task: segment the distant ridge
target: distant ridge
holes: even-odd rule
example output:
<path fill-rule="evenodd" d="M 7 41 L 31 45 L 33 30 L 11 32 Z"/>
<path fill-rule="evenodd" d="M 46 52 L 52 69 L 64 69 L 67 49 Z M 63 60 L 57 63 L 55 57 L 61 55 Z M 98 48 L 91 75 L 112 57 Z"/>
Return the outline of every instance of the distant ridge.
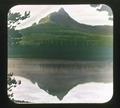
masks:
<path fill-rule="evenodd" d="M 30 27 L 20 30 L 23 36 L 23 38 L 21 42 L 21 44 L 26 45 L 35 45 L 48 44 L 48 43 L 55 46 L 54 44 L 66 44 L 67 42 L 65 41 L 69 41 L 68 43 L 69 43 L 73 41 L 73 39 L 78 41 L 82 41 L 83 42 L 78 43 L 81 47 L 82 45 L 80 44 L 84 43 L 85 44 L 86 42 L 88 46 L 88 42 L 89 40 L 89 44 L 93 44 L 93 42 L 96 42 L 94 45 L 96 48 L 96 45 L 97 41 L 102 45 L 104 45 L 100 43 L 103 43 L 102 40 L 107 41 L 105 40 L 110 40 L 105 38 L 106 37 L 112 37 L 113 33 L 113 27 L 111 26 L 94 26 L 83 24 L 80 23 L 76 21 L 72 18 L 71 17 L 63 8 L 60 8 L 57 12 L 53 12 L 49 14 L 45 17 L 41 19 L 40 20 L 38 24 L 33 25 Z M 78 42 L 73 42 L 75 46 L 75 44 Z M 102 38 L 104 39 L 101 39 Z M 72 43 L 71 44 L 72 46 Z"/>
<path fill-rule="evenodd" d="M 83 24 L 80 23 L 76 21 L 72 18 L 70 16 L 64 9 L 65 8 L 60 8 L 57 12 L 53 12 L 49 14 L 45 17 L 40 20 L 39 23 L 40 24 L 54 24 L 62 26 L 71 28 L 75 29 L 79 29 L 81 32 L 85 32 L 98 33 L 104 32 L 106 34 L 110 34 L 114 31 L 112 31 L 112 26 L 105 26 L 107 25 L 101 26 L 94 26 Z"/>

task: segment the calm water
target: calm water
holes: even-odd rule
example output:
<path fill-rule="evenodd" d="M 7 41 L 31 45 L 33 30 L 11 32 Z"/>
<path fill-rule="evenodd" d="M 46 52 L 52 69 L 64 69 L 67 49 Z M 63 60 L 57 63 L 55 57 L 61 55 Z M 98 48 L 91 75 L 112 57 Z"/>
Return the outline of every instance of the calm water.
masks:
<path fill-rule="evenodd" d="M 13 72 L 14 74 L 15 75 L 24 77 L 30 79 L 33 83 L 37 82 L 40 87 L 41 88 L 47 91 L 51 94 L 53 95 L 57 95 L 61 100 L 65 94 L 72 88 L 77 85 L 81 83 L 94 82 L 112 82 L 113 80 L 113 63 L 109 61 L 77 61 L 59 60 L 50 60 L 32 59 L 24 59 L 20 58 L 18 59 L 8 59 L 8 72 Z"/>

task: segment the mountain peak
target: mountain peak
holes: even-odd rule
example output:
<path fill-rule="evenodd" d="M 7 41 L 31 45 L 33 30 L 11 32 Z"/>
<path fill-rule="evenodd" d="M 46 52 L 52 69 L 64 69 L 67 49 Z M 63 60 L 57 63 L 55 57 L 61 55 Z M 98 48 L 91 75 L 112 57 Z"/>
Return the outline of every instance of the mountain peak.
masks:
<path fill-rule="evenodd" d="M 56 12 L 50 13 L 50 14 L 40 20 L 39 23 L 51 23 L 63 25 L 67 26 L 71 26 L 76 25 L 74 26 L 78 25 L 77 26 L 79 25 L 78 22 L 74 21 L 74 19 L 72 19 L 69 15 L 64 9 L 65 8 L 61 8 Z"/>
<path fill-rule="evenodd" d="M 68 15 L 68 13 L 63 9 L 65 8 L 60 8 L 58 11 L 59 14 L 64 15 Z"/>
<path fill-rule="evenodd" d="M 58 12 L 65 12 L 64 8 L 60 8 Z"/>

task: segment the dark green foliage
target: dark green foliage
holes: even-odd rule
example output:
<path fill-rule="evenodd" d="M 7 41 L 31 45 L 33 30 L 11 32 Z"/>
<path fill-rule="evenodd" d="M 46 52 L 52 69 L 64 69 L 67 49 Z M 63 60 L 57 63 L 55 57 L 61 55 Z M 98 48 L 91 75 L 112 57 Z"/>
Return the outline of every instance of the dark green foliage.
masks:
<path fill-rule="evenodd" d="M 30 17 L 30 11 L 28 12 L 25 11 L 24 15 L 21 15 L 19 12 L 13 13 L 10 11 L 8 13 L 8 28 L 10 29 L 14 28 L 14 30 L 16 26 L 20 24 L 20 21 L 24 20 L 29 17 Z"/>
<path fill-rule="evenodd" d="M 104 4 L 101 5 L 100 4 L 92 4 L 90 6 L 95 7 L 97 11 L 100 11 L 101 12 L 101 11 L 105 11 L 108 12 L 109 20 L 113 20 L 113 12 L 112 12 L 112 9 L 108 6 Z M 97 8 L 96 7 L 97 7 Z"/>
<path fill-rule="evenodd" d="M 18 83 L 14 77 L 13 79 L 13 73 L 8 73 L 7 79 L 7 83 L 8 97 L 13 100 L 14 100 L 13 95 L 12 89 L 18 85 L 22 84 L 21 83 L 21 81 L 18 81 Z"/>
<path fill-rule="evenodd" d="M 10 11 L 9 10 L 8 17 L 8 46 L 12 46 L 19 45 L 20 40 L 21 42 L 22 34 L 17 30 L 15 30 L 16 26 L 20 24 L 20 21 L 24 20 L 30 16 L 30 12 L 25 12 L 24 15 L 21 15 L 19 12 L 13 13 Z"/>
<path fill-rule="evenodd" d="M 19 30 L 12 29 L 8 29 L 8 45 L 10 46 L 19 45 L 19 43 L 22 39 L 22 35 L 19 31 Z"/>
<path fill-rule="evenodd" d="M 71 45 L 67 46 L 56 46 L 52 45 L 50 46 L 46 45 L 42 45 L 40 46 L 22 46 L 9 48 L 9 49 L 8 53 L 9 51 L 8 57 L 17 58 L 34 58 L 51 59 L 63 59 L 80 60 L 101 60 L 112 59 L 112 48 L 93 47 L 89 47 L 89 46 L 85 48 L 86 47 L 81 48 L 83 47 L 79 47 L 69 46 Z"/>

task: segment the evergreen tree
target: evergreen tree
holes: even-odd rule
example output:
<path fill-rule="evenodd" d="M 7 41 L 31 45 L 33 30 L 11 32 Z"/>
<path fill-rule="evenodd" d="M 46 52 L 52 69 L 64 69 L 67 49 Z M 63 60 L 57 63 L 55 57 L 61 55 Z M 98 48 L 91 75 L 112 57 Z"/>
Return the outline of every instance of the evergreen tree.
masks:
<path fill-rule="evenodd" d="M 25 19 L 30 17 L 30 11 L 28 12 L 25 11 L 24 15 L 21 15 L 20 12 L 13 13 L 10 11 L 9 10 L 8 17 L 8 46 L 12 46 L 19 45 L 19 41 L 20 42 L 22 38 L 22 35 L 19 31 L 19 30 L 14 29 L 18 26 L 16 25 L 19 25 L 21 21 L 25 20 Z"/>

